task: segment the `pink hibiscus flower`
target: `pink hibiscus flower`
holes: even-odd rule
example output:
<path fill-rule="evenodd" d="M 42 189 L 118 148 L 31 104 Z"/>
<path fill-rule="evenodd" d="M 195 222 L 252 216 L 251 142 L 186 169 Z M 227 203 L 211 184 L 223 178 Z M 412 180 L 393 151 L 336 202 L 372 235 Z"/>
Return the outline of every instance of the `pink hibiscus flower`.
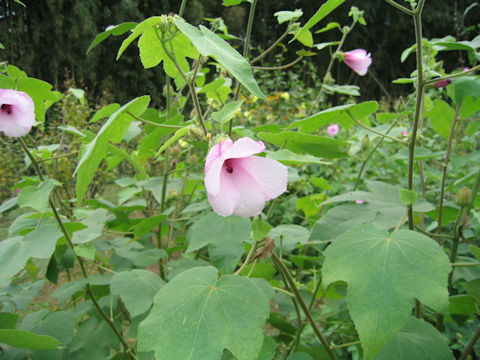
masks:
<path fill-rule="evenodd" d="M 35 121 L 34 106 L 33 101 L 29 95 L 23 92 L 9 89 L 0 89 L 0 131 L 11 137 L 20 137 L 25 135 L 29 132 Z"/>
<path fill-rule="evenodd" d="M 372 63 L 371 54 L 366 52 L 366 50 L 362 49 L 356 49 L 351 51 L 344 53 L 344 60 L 347 65 L 360 76 L 364 76 L 367 72 L 369 67 Z"/>
<path fill-rule="evenodd" d="M 265 148 L 263 142 L 244 137 L 234 142 L 229 139 L 216 144 L 208 153 L 205 165 L 205 185 L 209 201 L 214 211 L 220 215 L 227 216 L 234 214 L 244 217 L 250 217 L 258 215 L 262 212 L 266 201 L 277 197 L 287 190 L 287 167 L 275 160 L 252 155 L 263 152 Z"/>
<path fill-rule="evenodd" d="M 337 124 L 333 124 L 327 127 L 327 133 L 332 136 L 334 136 L 338 134 L 339 130 L 339 125 Z"/>

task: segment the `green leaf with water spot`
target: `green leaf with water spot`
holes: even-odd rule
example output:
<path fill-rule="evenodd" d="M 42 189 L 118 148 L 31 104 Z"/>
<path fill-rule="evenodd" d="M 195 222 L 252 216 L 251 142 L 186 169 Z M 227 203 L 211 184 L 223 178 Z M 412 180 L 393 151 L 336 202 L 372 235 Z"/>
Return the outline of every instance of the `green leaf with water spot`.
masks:
<path fill-rule="evenodd" d="M 182 33 L 187 36 L 203 56 L 212 56 L 223 66 L 254 95 L 266 101 L 266 96 L 263 94 L 253 76 L 252 71 L 248 62 L 241 54 L 219 36 L 203 26 L 198 29 L 182 20 L 176 19 L 175 24 Z"/>
<path fill-rule="evenodd" d="M 263 325 L 270 312 L 268 300 L 259 287 L 248 278 L 232 275 L 225 275 L 219 279 L 217 271 L 214 267 L 198 267 L 182 272 L 161 288 L 154 298 L 154 305 L 148 317 L 140 323 L 138 334 L 138 350 L 143 352 L 154 350 L 157 358 L 173 360 L 220 360 L 224 349 L 228 349 L 239 360 L 256 360 L 263 344 Z"/>
<path fill-rule="evenodd" d="M 337 281 L 347 281 L 348 291 L 347 299 L 351 317 L 354 322 L 360 338 L 366 360 L 373 359 L 408 322 L 412 308 L 415 299 L 441 313 L 447 310 L 448 302 L 447 278 L 451 268 L 448 258 L 440 246 L 433 240 L 417 232 L 406 230 L 400 230 L 390 234 L 384 229 L 369 224 L 365 224 L 353 228 L 338 237 L 324 252 L 325 260 L 322 270 L 323 280 L 325 286 Z"/>

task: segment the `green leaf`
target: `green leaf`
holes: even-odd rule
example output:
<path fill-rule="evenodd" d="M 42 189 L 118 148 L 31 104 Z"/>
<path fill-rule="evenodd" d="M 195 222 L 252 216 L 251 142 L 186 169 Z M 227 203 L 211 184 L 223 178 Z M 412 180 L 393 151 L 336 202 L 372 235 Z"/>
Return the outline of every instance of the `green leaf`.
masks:
<path fill-rule="evenodd" d="M 479 262 L 480 260 L 480 247 L 478 247 L 474 245 L 470 245 L 469 248 L 470 251 Z"/>
<path fill-rule="evenodd" d="M 137 38 L 147 29 L 159 24 L 163 19 L 159 16 L 154 16 L 156 17 L 151 17 L 136 25 L 132 32 L 122 43 L 117 54 L 116 60 L 118 60 L 129 45 Z"/>
<path fill-rule="evenodd" d="M 323 4 L 301 29 L 290 42 L 301 36 L 325 17 L 334 10 L 346 0 L 329 0 Z"/>
<path fill-rule="evenodd" d="M 405 189 L 401 188 L 403 189 L 399 189 L 399 197 L 402 202 L 406 205 L 410 205 L 414 204 L 417 201 L 418 197 L 416 192 L 411 190 Z"/>
<path fill-rule="evenodd" d="M 252 232 L 254 241 L 260 241 L 264 239 L 268 234 L 272 228 L 273 227 L 269 224 L 257 218 L 255 218 L 251 225 L 252 229 Z"/>
<path fill-rule="evenodd" d="M 230 45 L 213 32 L 203 26 L 198 29 L 191 25 L 180 20 L 176 19 L 175 23 L 179 30 L 188 37 L 203 56 L 212 56 L 223 66 L 254 95 L 266 101 L 266 96 L 263 94 L 253 76 L 249 63 Z"/>
<path fill-rule="evenodd" d="M 139 117 L 146 109 L 150 101 L 150 96 L 142 96 L 131 101 L 123 106 L 110 116 L 108 120 L 102 127 L 94 139 L 82 148 L 79 155 L 79 160 L 75 172 L 77 176 L 76 193 L 77 191 L 77 205 L 80 206 L 87 190 L 87 188 L 93 178 L 98 167 L 102 160 L 107 156 L 108 150 L 108 142 L 117 143 L 121 141 L 127 132 L 130 124 L 133 120 L 132 116 L 126 113 L 128 111 Z"/>
<path fill-rule="evenodd" d="M 268 152 L 266 155 L 267 158 L 274 159 L 287 165 L 317 164 L 328 165 L 332 163 L 323 161 L 319 158 L 311 155 L 300 155 L 293 152 L 287 149 L 283 149 L 273 152 Z"/>
<path fill-rule="evenodd" d="M 140 52 L 140 58 L 145 69 L 155 67 L 163 61 L 163 66 L 166 74 L 173 78 L 177 78 L 180 74 L 174 62 L 165 51 L 163 46 L 157 35 L 157 29 L 153 27 L 148 27 L 142 34 L 138 44 Z M 189 39 L 183 33 L 178 33 L 165 44 L 168 48 L 169 53 L 175 57 L 175 59 L 184 73 L 188 72 L 190 68 L 186 58 L 197 59 L 199 54 L 197 50 Z"/>
<path fill-rule="evenodd" d="M 230 120 L 235 116 L 235 112 L 239 109 L 244 101 L 245 100 L 236 100 L 225 104 L 221 110 L 217 112 L 213 112 L 211 116 L 215 120 L 222 123 Z"/>
<path fill-rule="evenodd" d="M 34 103 L 35 109 L 35 116 L 37 120 L 44 123 L 45 117 L 45 112 L 50 105 L 59 100 L 58 96 L 52 90 L 52 85 L 44 81 L 38 79 L 32 78 L 19 78 L 17 81 L 17 90 L 25 92 L 30 95 Z"/>
<path fill-rule="evenodd" d="M 372 222 L 375 218 L 377 214 L 377 209 L 373 209 L 362 204 L 357 204 L 353 205 L 338 205 L 334 207 L 325 215 L 316 222 L 312 229 L 310 236 L 310 240 L 326 241 L 335 239 L 346 231 L 358 225 Z"/>
<path fill-rule="evenodd" d="M 316 157 L 321 157 L 330 159 L 342 157 L 348 155 L 345 149 L 348 144 L 347 142 L 317 135 L 307 134 L 289 131 L 279 133 L 262 132 L 257 134 L 262 140 L 273 144 L 279 147 L 283 146 L 286 142 L 285 148 L 299 154 L 307 153 Z"/>
<path fill-rule="evenodd" d="M 462 103 L 465 98 L 469 96 L 472 96 L 476 98 L 480 97 L 480 78 L 473 76 L 463 76 L 465 77 L 454 78 L 452 81 L 455 91 L 455 100 L 457 104 Z"/>
<path fill-rule="evenodd" d="M 169 283 L 162 287 L 155 297 L 153 307 L 148 317 L 140 323 L 138 334 L 138 351 L 155 351 L 156 358 L 201 360 L 210 359 L 220 359 L 225 348 L 229 350 L 238 360 L 256 360 L 263 344 L 263 333 L 262 328 L 270 311 L 268 301 L 262 291 L 248 278 L 228 274 L 218 279 L 217 270 L 212 267 L 199 267 L 182 272 Z"/>
<path fill-rule="evenodd" d="M 15 329 L 19 315 L 17 314 L 6 312 L 0 312 L 0 329 Z"/>
<path fill-rule="evenodd" d="M 301 226 L 297 225 L 280 225 L 270 230 L 269 236 L 275 239 L 275 244 L 277 248 L 281 246 L 287 251 L 291 251 L 296 248 L 297 243 L 304 244 L 308 242 L 309 235 L 309 231 L 305 228 Z"/>
<path fill-rule="evenodd" d="M 455 111 L 447 103 L 440 99 L 435 99 L 433 103 L 434 104 L 433 108 L 429 111 L 425 111 L 425 117 L 429 118 L 435 131 L 444 138 L 448 140 L 450 135 L 451 126 L 453 122 L 455 115 Z"/>
<path fill-rule="evenodd" d="M 122 34 L 134 28 L 137 24 L 138 23 L 132 22 L 126 22 L 114 26 L 110 26 L 103 32 L 99 33 L 90 45 L 86 52 L 87 54 L 96 46 L 105 40 L 111 35 L 117 36 Z"/>
<path fill-rule="evenodd" d="M 90 245 L 79 245 L 75 246 L 74 251 L 77 256 L 80 256 L 93 261 L 95 258 L 96 249 L 94 246 Z"/>
<path fill-rule="evenodd" d="M 459 116 L 460 118 L 464 119 L 468 118 L 477 112 L 480 111 L 480 97 L 468 96 L 463 99 L 463 100 L 460 107 Z"/>
<path fill-rule="evenodd" d="M 326 26 L 319 30 L 315 32 L 316 34 L 325 32 L 335 28 L 339 28 L 340 30 L 340 24 L 336 22 L 331 22 L 326 25 Z"/>
<path fill-rule="evenodd" d="M 236 216 L 224 217 L 218 215 L 214 213 L 210 213 L 193 224 L 190 229 L 189 236 L 189 244 L 187 252 L 195 251 L 209 244 L 209 254 L 212 262 L 222 273 L 231 273 L 240 259 L 244 251 L 243 243 L 249 240 L 251 226 L 249 219 Z"/>
<path fill-rule="evenodd" d="M 439 312 L 444 312 L 448 305 L 447 277 L 451 269 L 449 261 L 442 249 L 435 241 L 417 232 L 406 230 L 400 230 L 390 234 L 385 230 L 366 223 L 351 229 L 340 236 L 324 251 L 325 259 L 322 271 L 324 285 L 337 281 L 346 281 L 348 286 L 348 306 L 360 338 L 366 360 L 371 359 L 380 352 L 405 325 L 408 321 L 415 298 L 425 305 Z"/>
<path fill-rule="evenodd" d="M 190 127 L 191 126 L 187 126 L 185 127 L 180 129 L 175 132 L 173 136 L 166 141 L 160 148 L 155 155 L 155 157 L 156 157 L 160 156 L 163 151 L 169 147 L 174 143 L 185 135 L 188 131 Z"/>
<path fill-rule="evenodd" d="M 6 283 L 13 276 L 23 269 L 28 259 L 32 257 L 42 259 L 49 259 L 55 249 L 56 242 L 63 235 L 55 225 L 44 225 L 30 232 L 24 237 L 18 236 L 0 241 L 0 286 Z"/>
<path fill-rule="evenodd" d="M 301 9 L 297 9 L 294 11 L 279 11 L 273 14 L 276 17 L 279 24 L 286 23 L 284 22 L 294 21 L 298 19 L 303 15 L 303 11 Z"/>
<path fill-rule="evenodd" d="M 85 227 L 79 231 L 75 231 L 72 236 L 72 240 L 73 244 L 82 244 L 93 241 L 101 236 L 103 231 L 104 226 L 106 221 L 110 219 L 109 213 L 104 209 L 95 209 L 85 213 L 85 218 L 81 220 L 81 224 Z"/>
<path fill-rule="evenodd" d="M 332 93 L 336 93 L 353 96 L 360 96 L 359 87 L 355 85 L 332 85 L 324 84 L 324 89 Z"/>
<path fill-rule="evenodd" d="M 18 199 L 17 197 L 13 197 L 13 198 L 8 199 L 1 204 L 0 207 L 0 214 L 1 214 L 15 207 L 18 203 Z"/>
<path fill-rule="evenodd" d="M 116 274 L 111 278 L 110 286 L 112 295 L 119 295 L 132 317 L 135 317 L 148 311 L 152 305 L 154 296 L 163 285 L 164 281 L 154 273 L 148 270 L 136 269 L 128 271 L 123 271 Z"/>
<path fill-rule="evenodd" d="M 120 108 L 120 105 L 116 103 L 112 103 L 98 110 L 95 114 L 90 120 L 89 122 L 92 123 L 96 122 L 104 118 L 106 118 L 110 116 L 116 111 Z"/>
<path fill-rule="evenodd" d="M 295 121 L 286 128 L 287 131 L 296 128 L 300 128 L 301 131 L 305 133 L 309 133 L 313 132 L 319 128 L 333 123 L 337 123 L 341 126 L 346 129 L 352 128 L 355 124 L 347 112 L 347 109 L 356 119 L 361 120 L 371 114 L 375 113 L 378 108 L 378 103 L 375 101 L 370 101 L 357 104 L 349 104 L 333 107 L 312 115 L 307 118 Z"/>
<path fill-rule="evenodd" d="M 470 295 L 464 294 L 452 296 L 449 299 L 449 309 L 448 307 L 449 314 L 464 315 L 472 315 L 477 312 L 474 299 Z"/>
<path fill-rule="evenodd" d="M 23 349 L 42 350 L 46 350 L 57 349 L 61 343 L 55 338 L 50 336 L 44 335 L 37 335 L 27 331 L 15 329 L 0 329 L 0 342 L 14 347 Z"/>
<path fill-rule="evenodd" d="M 412 317 L 408 321 L 401 331 L 399 331 L 380 353 L 375 358 L 375 360 L 454 360 L 453 354 L 446 344 L 448 340 L 431 325 L 425 321 Z"/>
<path fill-rule="evenodd" d="M 293 37 L 305 46 L 310 47 L 314 46 L 313 45 L 313 37 L 312 33 L 308 30 L 302 31 L 302 27 L 295 32 L 295 37 Z"/>

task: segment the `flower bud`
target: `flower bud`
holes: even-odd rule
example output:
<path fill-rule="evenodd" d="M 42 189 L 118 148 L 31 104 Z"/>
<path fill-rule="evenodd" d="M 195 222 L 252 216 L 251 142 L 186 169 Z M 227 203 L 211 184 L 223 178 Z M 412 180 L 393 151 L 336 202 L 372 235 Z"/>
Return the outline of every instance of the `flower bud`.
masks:
<path fill-rule="evenodd" d="M 204 134 L 201 129 L 200 129 L 196 127 L 192 126 L 188 128 L 188 134 L 189 138 L 193 141 L 203 141 L 205 138 Z"/>
<path fill-rule="evenodd" d="M 367 151 L 370 147 L 370 142 L 368 134 L 365 134 L 365 135 L 362 140 L 361 143 L 362 150 Z"/>
<path fill-rule="evenodd" d="M 455 203 L 458 205 L 463 207 L 469 205 L 472 201 L 472 197 L 471 193 L 467 187 L 463 187 L 463 188 L 459 190 L 456 196 Z"/>

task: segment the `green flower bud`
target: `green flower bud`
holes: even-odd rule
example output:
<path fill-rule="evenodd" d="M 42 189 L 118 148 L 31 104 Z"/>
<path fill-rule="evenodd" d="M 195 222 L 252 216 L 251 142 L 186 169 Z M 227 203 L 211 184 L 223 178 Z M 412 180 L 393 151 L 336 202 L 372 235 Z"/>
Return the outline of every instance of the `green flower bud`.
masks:
<path fill-rule="evenodd" d="M 201 129 L 197 128 L 199 127 L 192 126 L 188 128 L 188 134 L 189 138 L 193 141 L 203 141 L 205 138 L 205 136 Z"/>
<path fill-rule="evenodd" d="M 467 187 L 463 187 L 463 188 L 459 190 L 456 196 L 455 203 L 460 206 L 465 207 L 463 206 L 468 206 L 472 201 L 472 197 L 471 193 Z"/>
<path fill-rule="evenodd" d="M 361 143 L 362 150 L 367 151 L 370 147 L 370 142 L 368 134 L 365 134 L 365 135 L 362 140 Z"/>

